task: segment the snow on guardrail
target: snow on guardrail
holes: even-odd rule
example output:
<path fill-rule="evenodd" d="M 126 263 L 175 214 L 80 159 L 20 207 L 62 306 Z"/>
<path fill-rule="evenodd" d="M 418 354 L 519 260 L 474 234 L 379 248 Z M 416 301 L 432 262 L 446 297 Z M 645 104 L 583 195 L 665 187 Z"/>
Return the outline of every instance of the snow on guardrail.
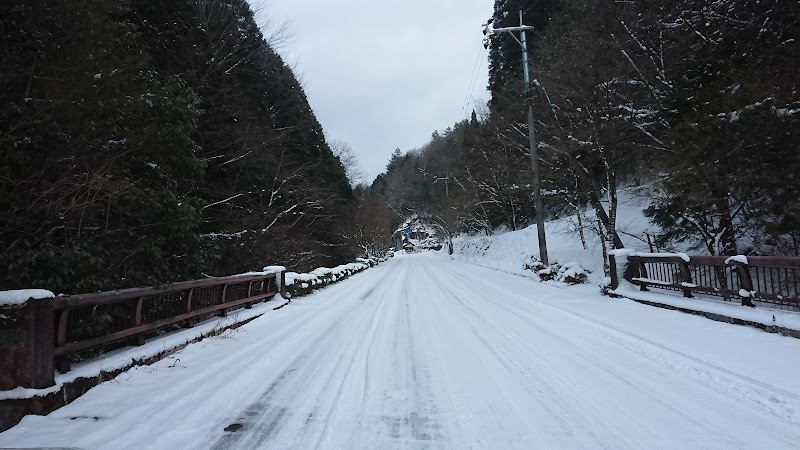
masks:
<path fill-rule="evenodd" d="M 53 292 L 41 289 L 22 289 L 18 290 L 0 291 L 0 306 L 14 306 L 21 305 L 31 300 L 50 298 L 54 298 L 55 296 Z"/>
<path fill-rule="evenodd" d="M 287 293 L 292 297 L 307 294 L 315 290 L 346 278 L 356 273 L 360 272 L 376 265 L 383 260 L 375 259 L 358 258 L 356 262 L 337 266 L 332 268 L 321 267 L 307 273 L 287 272 L 285 276 Z"/>

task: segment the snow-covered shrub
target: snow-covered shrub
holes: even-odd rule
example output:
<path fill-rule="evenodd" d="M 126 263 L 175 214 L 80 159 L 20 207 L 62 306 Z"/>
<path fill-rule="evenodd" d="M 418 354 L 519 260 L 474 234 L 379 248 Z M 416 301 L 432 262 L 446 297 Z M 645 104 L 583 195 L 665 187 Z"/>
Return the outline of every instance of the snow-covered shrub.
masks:
<path fill-rule="evenodd" d="M 305 295 L 330 284 L 345 279 L 354 274 L 365 270 L 378 264 L 380 260 L 374 259 L 359 258 L 355 263 L 346 264 L 331 268 L 320 267 L 308 273 L 286 272 L 286 284 L 287 296 L 293 298 L 299 296 Z"/>
<path fill-rule="evenodd" d="M 524 268 L 524 269 L 532 271 L 537 272 L 546 268 L 546 266 L 539 260 L 531 257 L 531 261 L 527 263 L 525 263 Z"/>
<path fill-rule="evenodd" d="M 617 297 L 619 297 L 615 294 L 613 294 L 611 287 L 611 278 L 609 277 L 605 277 L 602 282 L 599 285 L 600 294 L 604 296 Z"/>
<path fill-rule="evenodd" d="M 356 258 L 356 262 L 359 263 L 365 264 L 370 267 L 373 267 L 379 263 L 384 258 Z"/>
<path fill-rule="evenodd" d="M 535 272 L 541 281 L 555 281 L 567 284 L 582 284 L 587 282 L 589 271 L 585 269 L 576 262 L 569 262 L 564 264 L 556 263 L 546 266 L 538 259 L 532 258 L 531 261 L 525 264 L 525 269 Z"/>
<path fill-rule="evenodd" d="M 556 277 L 556 281 L 568 284 L 582 284 L 588 282 L 588 271 L 575 262 L 568 262 L 561 266 L 558 270 Z"/>
<path fill-rule="evenodd" d="M 553 264 L 549 266 L 545 266 L 541 269 L 536 272 L 539 277 L 541 281 L 550 281 L 555 280 L 560 268 L 559 264 Z"/>

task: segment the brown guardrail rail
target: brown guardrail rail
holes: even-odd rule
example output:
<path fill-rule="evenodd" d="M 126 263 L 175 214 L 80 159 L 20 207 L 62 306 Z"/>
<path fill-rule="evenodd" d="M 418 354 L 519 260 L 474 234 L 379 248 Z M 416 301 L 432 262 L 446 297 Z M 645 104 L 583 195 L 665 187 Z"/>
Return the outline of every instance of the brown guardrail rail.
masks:
<path fill-rule="evenodd" d="M 55 386 L 55 369 L 66 373 L 70 368 L 70 360 L 90 357 L 108 350 L 132 344 L 143 344 L 146 337 L 154 337 L 162 332 L 183 327 L 192 327 L 196 321 L 218 315 L 226 316 L 229 310 L 241 307 L 249 308 L 256 302 L 268 300 L 280 293 L 285 295 L 286 277 L 283 267 L 274 267 L 275 272 L 265 272 L 172 283 L 167 285 L 47 298 L 31 298 L 23 302 L 11 301 L 0 305 L 0 391 L 23 389 L 19 397 L 13 395 L 0 401 L 0 431 L 12 426 L 28 413 L 47 413 L 73 400 L 101 381 L 102 376 L 80 378 L 42 396 L 29 396 L 24 389 L 46 389 Z"/>
<path fill-rule="evenodd" d="M 92 356 L 118 346 L 143 344 L 146 338 L 177 327 L 192 327 L 196 321 L 218 315 L 224 316 L 232 309 L 241 307 L 250 308 L 254 303 L 270 299 L 279 293 L 285 294 L 285 272 L 282 267 L 273 272 L 255 273 L 172 283 L 160 286 L 125 289 L 112 291 L 37 299 L 0 305 L 0 392 L 18 387 L 39 389 L 54 386 L 54 368 L 63 373 L 70 370 L 70 360 Z"/>
<path fill-rule="evenodd" d="M 69 371 L 69 355 L 133 338 L 137 344 L 143 344 L 145 334 L 178 324 L 191 327 L 197 318 L 217 314 L 226 315 L 228 310 L 242 306 L 249 307 L 254 303 L 272 297 L 280 291 L 282 273 L 222 277 L 172 283 L 164 286 L 137 288 L 105 292 L 58 297 L 52 300 L 55 319 L 55 342 L 54 355 L 57 369 L 62 372 Z"/>
<path fill-rule="evenodd" d="M 632 253 L 627 255 L 628 265 L 625 274 L 625 279 L 645 290 L 652 288 L 681 291 L 685 297 L 693 297 L 696 293 L 723 297 L 726 301 L 735 298 L 740 299 L 743 306 L 756 306 L 755 301 L 774 305 L 784 309 L 800 311 L 800 257 L 746 256 L 690 256 L 683 254 L 660 254 Z M 612 289 L 618 285 L 615 267 L 612 267 Z M 616 267 L 616 257 L 612 254 L 609 259 L 612 265 Z"/>

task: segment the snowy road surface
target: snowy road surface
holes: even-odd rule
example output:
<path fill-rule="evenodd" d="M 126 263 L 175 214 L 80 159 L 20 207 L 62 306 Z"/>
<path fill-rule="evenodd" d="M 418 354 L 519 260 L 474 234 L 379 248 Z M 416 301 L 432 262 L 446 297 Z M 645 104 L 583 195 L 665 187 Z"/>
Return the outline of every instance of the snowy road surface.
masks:
<path fill-rule="evenodd" d="M 89 449 L 418 448 L 722 448 L 775 449 L 800 447 L 800 340 L 598 295 L 597 286 L 558 287 L 432 255 L 402 256 L 261 317 L 238 330 L 192 345 L 173 357 L 151 366 L 137 368 L 93 389 L 77 401 L 45 417 L 28 416 L 18 426 L 0 435 L 0 447 L 65 446 Z"/>

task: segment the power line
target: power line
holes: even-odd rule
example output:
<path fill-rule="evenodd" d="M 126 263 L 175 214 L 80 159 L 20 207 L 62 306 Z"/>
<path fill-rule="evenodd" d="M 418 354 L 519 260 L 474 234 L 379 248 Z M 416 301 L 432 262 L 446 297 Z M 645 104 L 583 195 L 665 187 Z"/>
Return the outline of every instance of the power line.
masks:
<path fill-rule="evenodd" d="M 462 102 L 461 115 L 463 118 L 466 114 L 466 109 L 468 105 L 470 95 L 473 88 L 473 81 L 475 77 L 475 73 L 477 72 L 477 68 L 479 63 L 482 51 L 479 51 L 474 64 L 469 83 L 467 93 L 465 98 Z"/>
<path fill-rule="evenodd" d="M 485 51 L 485 47 L 481 47 L 475 62 L 472 75 L 467 94 L 465 100 L 462 105 L 462 109 L 461 113 L 463 120 L 467 120 L 468 110 L 469 104 L 476 85 L 481 66 L 481 61 Z"/>

